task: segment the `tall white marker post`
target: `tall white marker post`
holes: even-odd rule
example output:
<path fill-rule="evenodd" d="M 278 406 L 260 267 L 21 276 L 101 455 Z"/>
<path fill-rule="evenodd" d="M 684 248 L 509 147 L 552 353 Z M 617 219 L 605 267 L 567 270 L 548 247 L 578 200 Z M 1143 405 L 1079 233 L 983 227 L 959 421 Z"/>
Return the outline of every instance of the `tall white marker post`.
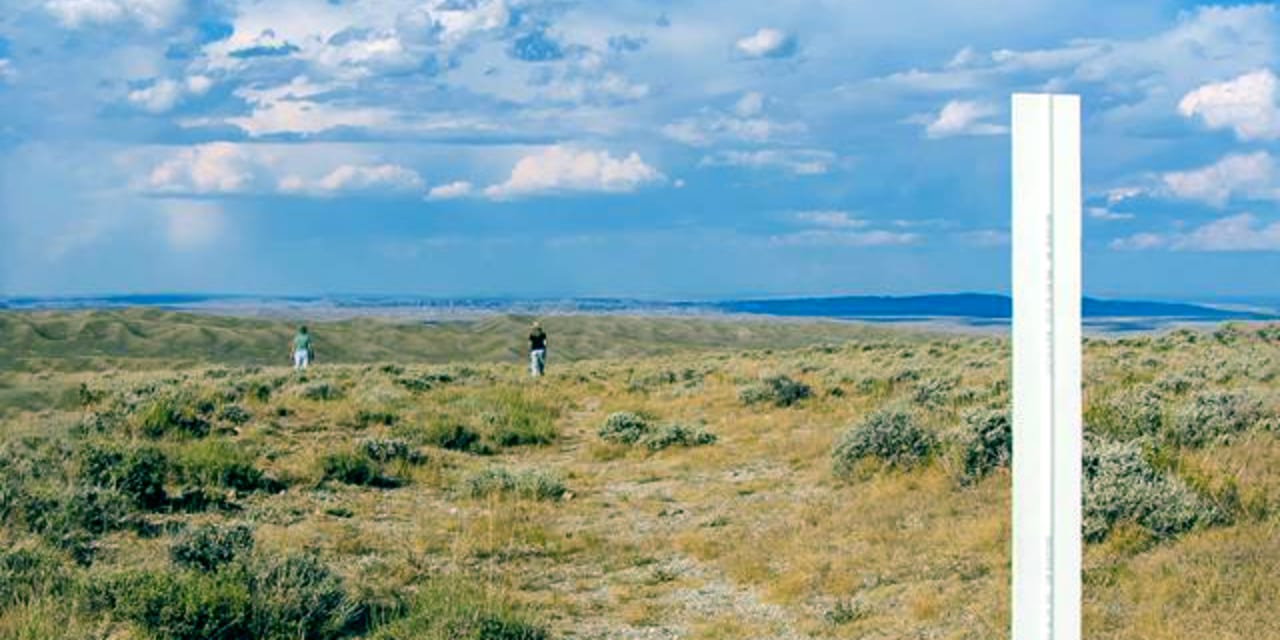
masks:
<path fill-rule="evenodd" d="M 1012 634 L 1014 640 L 1079 640 L 1081 636 L 1082 389 L 1081 383 L 1081 202 L 1080 101 L 1075 95 L 1015 94 L 1012 99 L 1012 231 L 1013 345 Z"/>

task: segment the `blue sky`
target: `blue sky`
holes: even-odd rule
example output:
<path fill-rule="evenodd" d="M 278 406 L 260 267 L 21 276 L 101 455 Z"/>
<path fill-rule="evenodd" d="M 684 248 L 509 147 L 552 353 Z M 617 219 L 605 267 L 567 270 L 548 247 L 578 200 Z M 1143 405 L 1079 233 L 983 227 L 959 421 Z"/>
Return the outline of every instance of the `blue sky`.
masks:
<path fill-rule="evenodd" d="M 823 1 L 323 0 L 0 0 L 0 293 L 41 295 L 177 291 L 280 294 L 337 292 L 459 295 L 707 297 L 1006 290 L 1008 283 L 1008 98 L 1013 91 L 1079 92 L 1084 103 L 1086 291 L 1096 295 L 1196 298 L 1280 294 L 1280 172 L 1279 13 L 1274 6 L 1009 0 L 882 2 Z"/>

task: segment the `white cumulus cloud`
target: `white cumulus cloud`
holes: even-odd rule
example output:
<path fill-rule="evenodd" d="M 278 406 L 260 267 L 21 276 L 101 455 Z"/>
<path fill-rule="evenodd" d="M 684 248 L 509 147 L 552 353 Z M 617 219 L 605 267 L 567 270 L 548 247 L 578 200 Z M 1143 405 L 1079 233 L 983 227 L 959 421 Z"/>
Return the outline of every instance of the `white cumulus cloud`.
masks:
<path fill-rule="evenodd" d="M 510 21 L 511 12 L 504 0 L 492 0 L 473 3 L 469 6 L 445 0 L 430 0 L 422 10 L 440 32 L 441 38 L 448 43 L 457 42 L 479 33 L 494 31 L 505 28 Z"/>
<path fill-rule="evenodd" d="M 940 138 L 964 135 L 996 135 L 1005 133 L 1009 130 L 1005 126 L 983 121 L 999 113 L 994 106 L 982 102 L 962 100 L 952 100 L 945 104 L 936 116 L 918 117 L 915 121 L 925 123 L 925 135 L 930 138 Z"/>
<path fill-rule="evenodd" d="M 254 106 L 250 115 L 227 118 L 227 122 L 238 127 L 253 137 L 283 134 L 314 134 L 338 128 L 357 128 L 378 129 L 388 127 L 395 119 L 395 112 L 379 107 L 347 107 L 319 101 L 314 97 L 337 88 L 331 85 L 314 83 L 300 75 L 286 84 L 267 88 L 242 88 L 234 93 Z"/>
<path fill-rule="evenodd" d="M 65 27 L 76 29 L 89 26 L 110 24 L 126 21 L 134 21 L 149 29 L 158 29 L 171 24 L 182 12 L 184 3 L 180 0 L 48 0 L 45 4 L 45 9 Z"/>
<path fill-rule="evenodd" d="M 1112 248 L 1123 250 L 1167 249 L 1174 251 L 1218 252 L 1245 252 L 1280 251 L 1280 222 L 1264 223 L 1251 213 L 1242 213 L 1215 220 L 1186 232 L 1158 233 L 1142 233 L 1112 241 Z"/>
<path fill-rule="evenodd" d="M 127 99 L 131 104 L 151 113 L 166 113 L 190 96 L 199 96 L 207 93 L 214 83 L 213 79 L 203 75 L 193 75 L 180 82 L 165 78 L 156 79 L 146 86 L 130 91 L 127 95 Z"/>
<path fill-rule="evenodd" d="M 151 113 L 162 113 L 171 110 L 183 96 L 183 86 L 169 79 L 160 79 L 145 87 L 131 91 L 127 97 L 129 102 Z"/>
<path fill-rule="evenodd" d="M 301 192 L 319 195 L 332 195 L 352 193 L 417 191 L 423 187 L 423 181 L 415 171 L 396 164 L 383 164 L 367 166 L 344 164 L 317 179 L 309 179 L 294 175 L 287 176 L 279 181 L 280 190 L 287 192 Z"/>
<path fill-rule="evenodd" d="M 1200 201 L 1220 207 L 1237 197 L 1261 200 L 1280 200 L 1280 189 L 1277 185 L 1276 167 L 1272 156 L 1264 150 L 1247 154 L 1230 154 L 1208 166 L 1192 170 L 1166 173 L 1161 177 L 1164 192 L 1176 198 Z"/>
<path fill-rule="evenodd" d="M 146 185 L 149 190 L 162 193 L 205 194 L 227 194 L 249 192 L 260 188 L 264 171 L 264 161 L 239 145 L 226 142 L 212 142 L 183 149 L 154 167 L 147 178 Z"/>
<path fill-rule="evenodd" d="M 410 168 L 365 157 L 352 161 L 349 153 L 337 155 L 327 149 L 300 148 L 296 145 L 270 145 L 215 142 L 180 149 L 155 163 L 139 188 L 148 193 L 187 196 L 208 196 L 258 194 L 277 194 L 327 197 L 358 194 L 402 195 L 406 193 L 420 193 L 425 184 L 417 172 Z M 345 162 L 326 161 L 331 157 L 343 157 Z"/>
<path fill-rule="evenodd" d="M 737 40 L 735 46 L 740 53 L 750 58 L 779 58 L 791 56 L 796 51 L 796 43 L 794 37 L 780 30 L 772 28 L 761 28 L 754 33 Z"/>
<path fill-rule="evenodd" d="M 1204 85 L 1186 94 L 1177 107 L 1183 116 L 1190 118 L 1199 117 L 1210 129 L 1232 129 L 1240 140 L 1273 140 L 1280 136 L 1280 110 L 1276 105 L 1277 79 L 1274 73 L 1268 69 L 1259 69 L 1229 81 Z"/>
<path fill-rule="evenodd" d="M 473 191 L 473 184 L 467 181 L 455 181 L 449 183 L 438 185 L 431 188 L 427 195 L 428 200 L 445 200 L 459 198 L 469 196 Z"/>
<path fill-rule="evenodd" d="M 537 153 L 523 157 L 514 166 L 510 176 L 505 182 L 488 187 L 483 191 L 489 198 L 500 199 L 543 193 L 578 191 L 595 192 L 630 192 L 648 184 L 666 180 L 664 175 L 643 161 L 636 152 L 617 159 L 605 151 L 580 150 L 560 145 L 548 147 Z"/>

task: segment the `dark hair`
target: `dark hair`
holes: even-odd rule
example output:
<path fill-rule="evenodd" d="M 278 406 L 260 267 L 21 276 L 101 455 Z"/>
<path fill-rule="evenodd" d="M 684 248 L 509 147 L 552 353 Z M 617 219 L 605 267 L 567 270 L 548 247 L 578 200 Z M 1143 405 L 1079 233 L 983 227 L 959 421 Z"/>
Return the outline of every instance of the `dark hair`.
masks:
<path fill-rule="evenodd" d="M 305 325 L 301 325 L 299 328 L 299 332 L 303 334 L 309 333 L 308 332 L 307 328 Z"/>

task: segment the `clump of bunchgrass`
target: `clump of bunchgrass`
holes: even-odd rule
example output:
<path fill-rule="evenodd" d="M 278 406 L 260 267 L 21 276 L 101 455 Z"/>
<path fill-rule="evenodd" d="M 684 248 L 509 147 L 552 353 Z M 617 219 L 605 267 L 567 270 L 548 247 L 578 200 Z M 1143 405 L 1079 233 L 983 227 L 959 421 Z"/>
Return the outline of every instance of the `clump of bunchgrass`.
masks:
<path fill-rule="evenodd" d="M 349 596 L 340 577 L 312 554 L 292 554 L 279 557 L 253 556 L 244 562 L 232 561 L 213 570 L 133 570 L 117 573 L 92 586 L 92 603 L 138 625 L 151 636 L 184 640 L 229 640 L 241 638 L 287 639 L 296 638 L 335 639 L 349 635 L 361 620 L 361 607 Z"/>
<path fill-rule="evenodd" d="M 0 549 L 0 609 L 41 596 L 61 597 L 72 588 L 71 572 L 61 555 L 43 545 L 29 543 Z"/>
<path fill-rule="evenodd" d="M 278 482 L 268 477 L 255 463 L 255 456 L 244 447 L 227 440 L 215 439 L 191 444 L 178 450 L 175 455 L 176 472 L 180 480 L 193 487 L 216 488 L 246 493 L 257 491 L 276 491 L 281 488 Z"/>
<path fill-rule="evenodd" d="M 450 638 L 486 640 L 547 640 L 550 636 L 546 630 L 531 619 L 528 614 L 478 585 L 455 578 L 441 577 L 424 584 L 410 603 L 405 616 L 378 629 L 372 636 L 373 640 L 399 640 L 407 638 Z"/>
<path fill-rule="evenodd" d="M 297 393 L 301 397 L 308 400 L 317 401 L 329 401 L 341 399 L 345 395 L 340 387 L 331 383 L 322 381 L 307 384 L 299 388 Z"/>
<path fill-rule="evenodd" d="M 209 419 L 215 408 L 211 402 L 194 397 L 190 392 L 179 392 L 160 393 L 134 414 L 135 428 L 145 437 L 156 439 L 169 435 L 175 435 L 200 438 L 206 436 L 210 430 Z"/>

